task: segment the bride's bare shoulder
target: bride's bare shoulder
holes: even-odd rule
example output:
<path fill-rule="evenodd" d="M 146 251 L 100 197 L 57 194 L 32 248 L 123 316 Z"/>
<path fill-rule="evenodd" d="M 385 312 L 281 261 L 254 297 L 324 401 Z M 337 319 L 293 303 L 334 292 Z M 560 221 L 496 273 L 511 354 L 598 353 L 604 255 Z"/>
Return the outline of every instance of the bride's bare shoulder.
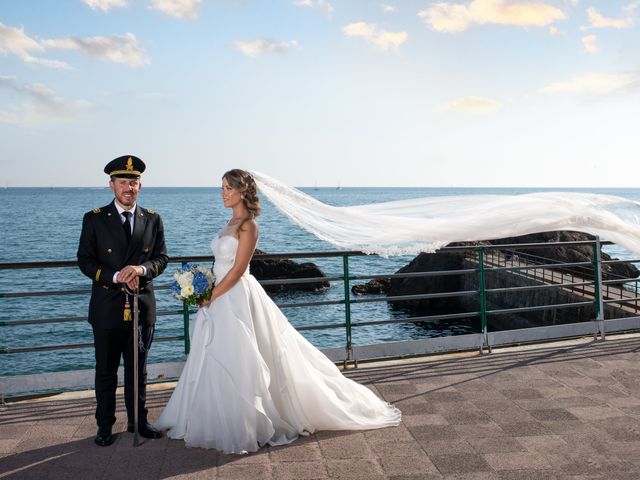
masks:
<path fill-rule="evenodd" d="M 257 236 L 259 229 L 258 225 L 255 219 L 249 219 L 242 224 L 239 229 L 239 234 L 247 234 L 251 236 Z"/>

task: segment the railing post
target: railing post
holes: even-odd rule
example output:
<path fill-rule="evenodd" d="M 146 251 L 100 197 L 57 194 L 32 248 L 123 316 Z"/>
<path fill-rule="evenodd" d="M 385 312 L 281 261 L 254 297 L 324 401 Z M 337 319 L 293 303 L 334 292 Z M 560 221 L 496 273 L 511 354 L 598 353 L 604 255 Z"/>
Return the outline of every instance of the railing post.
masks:
<path fill-rule="evenodd" d="M 484 247 L 480 246 L 478 250 L 478 257 L 479 289 L 479 297 L 480 309 L 481 329 L 483 338 L 483 342 L 480 348 L 480 354 L 484 353 L 484 348 L 486 347 L 488 352 L 491 353 L 491 347 L 489 344 L 487 330 L 486 299 L 484 267 L 485 249 Z"/>
<path fill-rule="evenodd" d="M 594 297 L 595 303 L 597 327 L 593 338 L 597 340 L 598 330 L 599 330 L 602 341 L 606 339 L 604 319 L 603 297 L 602 292 L 602 281 L 601 258 L 601 249 L 599 236 L 596 236 L 594 246 Z"/>
<path fill-rule="evenodd" d="M 190 351 L 189 326 L 190 319 L 189 312 L 189 305 L 185 302 L 183 302 L 183 324 L 184 346 L 185 354 L 188 355 Z M 182 261 L 182 268 L 189 262 Z"/>
<path fill-rule="evenodd" d="M 344 367 L 347 368 L 347 362 L 353 359 L 351 322 L 351 309 L 350 294 L 349 271 L 349 259 L 348 254 L 344 254 L 343 257 L 344 296 L 345 308 L 346 343 L 346 358 L 344 362 Z M 357 361 L 355 365 L 357 368 Z"/>

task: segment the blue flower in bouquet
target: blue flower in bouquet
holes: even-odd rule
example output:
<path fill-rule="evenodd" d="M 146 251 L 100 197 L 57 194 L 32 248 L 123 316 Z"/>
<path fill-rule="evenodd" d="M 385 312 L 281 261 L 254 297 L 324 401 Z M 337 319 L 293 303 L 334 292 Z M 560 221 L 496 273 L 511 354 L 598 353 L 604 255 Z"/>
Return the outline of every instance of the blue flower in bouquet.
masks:
<path fill-rule="evenodd" d="M 200 301 L 209 299 L 215 282 L 215 277 L 211 269 L 206 268 L 193 263 L 189 263 L 176 271 L 173 276 L 173 281 L 171 285 L 171 291 L 174 297 L 193 306 Z"/>
<path fill-rule="evenodd" d="M 179 284 L 176 280 L 174 280 L 171 285 L 171 293 L 176 297 L 180 296 L 181 288 Z"/>
<path fill-rule="evenodd" d="M 193 282 L 194 294 L 198 295 L 204 292 L 211 287 L 208 280 L 204 273 L 197 271 L 194 276 Z"/>

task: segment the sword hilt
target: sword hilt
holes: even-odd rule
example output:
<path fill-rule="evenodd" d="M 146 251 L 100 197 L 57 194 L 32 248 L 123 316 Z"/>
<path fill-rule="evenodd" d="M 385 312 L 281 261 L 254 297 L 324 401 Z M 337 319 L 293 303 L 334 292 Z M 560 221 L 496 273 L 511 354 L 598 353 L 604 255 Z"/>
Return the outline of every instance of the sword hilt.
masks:
<path fill-rule="evenodd" d="M 129 295 L 138 295 L 139 293 L 139 287 L 134 290 L 129 289 L 128 285 L 123 283 L 125 292 L 126 293 Z"/>

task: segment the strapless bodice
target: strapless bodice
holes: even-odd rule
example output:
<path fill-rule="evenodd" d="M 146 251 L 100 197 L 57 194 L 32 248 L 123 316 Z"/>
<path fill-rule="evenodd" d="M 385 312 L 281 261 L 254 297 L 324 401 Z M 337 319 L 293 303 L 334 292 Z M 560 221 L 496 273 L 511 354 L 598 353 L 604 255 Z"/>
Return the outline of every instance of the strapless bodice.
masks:
<path fill-rule="evenodd" d="M 229 271 L 233 267 L 239 242 L 235 236 L 229 235 L 215 236 L 211 243 L 211 247 L 215 260 L 213 270 L 216 280 L 216 284 L 220 282 Z M 249 275 L 249 268 L 248 266 L 243 275 Z"/>

